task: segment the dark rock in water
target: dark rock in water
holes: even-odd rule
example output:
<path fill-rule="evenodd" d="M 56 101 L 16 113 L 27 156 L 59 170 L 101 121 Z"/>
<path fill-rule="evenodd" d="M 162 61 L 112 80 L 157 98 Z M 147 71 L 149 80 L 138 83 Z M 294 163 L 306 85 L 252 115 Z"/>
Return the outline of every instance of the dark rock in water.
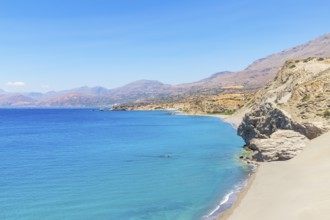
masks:
<path fill-rule="evenodd" d="M 163 155 L 160 155 L 159 158 L 172 158 L 172 156 L 167 154 Z"/>
<path fill-rule="evenodd" d="M 172 115 L 177 115 L 177 113 L 173 111 L 169 111 L 165 114 L 167 115 L 174 116 Z"/>

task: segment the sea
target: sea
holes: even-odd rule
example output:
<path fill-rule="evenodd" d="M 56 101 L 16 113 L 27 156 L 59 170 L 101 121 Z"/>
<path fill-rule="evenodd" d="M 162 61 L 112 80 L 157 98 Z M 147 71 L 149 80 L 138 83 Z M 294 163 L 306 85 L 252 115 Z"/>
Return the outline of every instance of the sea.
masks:
<path fill-rule="evenodd" d="M 0 109 L 0 220 L 161 220 L 212 220 L 230 206 L 235 199 L 237 193 L 244 185 L 253 168 L 244 164 L 238 159 L 243 141 L 232 126 L 214 117 L 190 116 L 181 115 L 166 111 L 99 111 L 95 109 Z"/>

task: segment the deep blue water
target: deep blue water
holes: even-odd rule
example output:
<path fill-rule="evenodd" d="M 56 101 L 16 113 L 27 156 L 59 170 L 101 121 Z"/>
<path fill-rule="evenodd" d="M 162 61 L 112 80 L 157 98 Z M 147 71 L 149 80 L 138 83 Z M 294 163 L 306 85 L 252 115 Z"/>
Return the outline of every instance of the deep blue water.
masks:
<path fill-rule="evenodd" d="M 236 160 L 243 142 L 236 134 L 235 129 L 216 118 L 170 115 L 166 111 L 144 112 L 101 112 L 88 109 L 1 109 L 0 114 L 0 220 L 7 220 L 92 220 L 193 220 L 200 219 L 212 211 L 226 194 L 231 191 L 234 185 L 246 178 L 249 169 Z"/>

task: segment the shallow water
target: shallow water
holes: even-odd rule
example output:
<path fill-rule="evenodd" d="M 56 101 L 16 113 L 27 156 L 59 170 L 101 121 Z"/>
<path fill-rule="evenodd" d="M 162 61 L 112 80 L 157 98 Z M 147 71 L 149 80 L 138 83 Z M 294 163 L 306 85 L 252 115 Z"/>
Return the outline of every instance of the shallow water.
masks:
<path fill-rule="evenodd" d="M 236 185 L 247 177 L 249 169 L 240 163 L 236 159 L 243 143 L 242 139 L 237 136 L 234 128 L 216 118 L 170 115 L 166 111 L 144 112 L 101 112 L 88 109 L 1 109 L 0 114 L 0 219 L 6 220 L 29 219 L 56 220 L 60 219 L 79 220 L 89 219 L 106 220 L 197 220 L 212 212 L 222 199 Z"/>

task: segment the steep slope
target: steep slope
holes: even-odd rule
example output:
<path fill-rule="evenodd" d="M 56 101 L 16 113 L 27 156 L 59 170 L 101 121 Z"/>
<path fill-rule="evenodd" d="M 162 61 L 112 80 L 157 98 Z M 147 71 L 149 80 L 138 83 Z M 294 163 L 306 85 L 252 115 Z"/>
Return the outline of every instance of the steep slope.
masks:
<path fill-rule="evenodd" d="M 257 88 L 261 87 L 274 78 L 276 74 L 279 70 L 284 64 L 286 60 L 297 59 L 305 59 L 309 57 L 330 57 L 330 34 L 326 34 L 322 36 L 306 43 L 283 51 L 266 57 L 258 60 L 249 65 L 245 70 L 233 73 L 232 74 L 228 73 L 220 75 L 213 80 L 212 84 L 217 85 L 225 86 L 230 85 L 242 85 L 247 88 Z"/>
<path fill-rule="evenodd" d="M 211 76 L 193 83 L 188 83 L 176 85 L 175 87 L 185 89 L 190 89 L 195 87 L 198 88 L 205 88 L 220 87 L 221 85 L 221 79 L 224 77 L 229 76 L 233 74 L 233 72 L 227 71 L 222 71 L 224 72 L 219 72 L 211 75 Z"/>
<path fill-rule="evenodd" d="M 295 60 L 287 61 L 274 80 L 268 84 L 257 93 L 255 97 L 246 107 L 252 107 L 252 110 L 244 117 L 242 122 L 238 129 L 238 133 L 242 136 L 250 148 L 258 152 L 254 157 L 258 160 L 278 160 L 289 159 L 296 155 L 301 149 L 305 141 L 304 137 L 312 139 L 322 134 L 330 129 L 330 58 L 309 58 L 304 60 Z M 284 145 L 290 142 L 283 140 L 288 138 L 287 133 L 282 130 L 290 130 L 290 140 L 295 140 L 293 146 L 288 147 Z M 295 132 L 294 136 L 291 132 Z"/>

